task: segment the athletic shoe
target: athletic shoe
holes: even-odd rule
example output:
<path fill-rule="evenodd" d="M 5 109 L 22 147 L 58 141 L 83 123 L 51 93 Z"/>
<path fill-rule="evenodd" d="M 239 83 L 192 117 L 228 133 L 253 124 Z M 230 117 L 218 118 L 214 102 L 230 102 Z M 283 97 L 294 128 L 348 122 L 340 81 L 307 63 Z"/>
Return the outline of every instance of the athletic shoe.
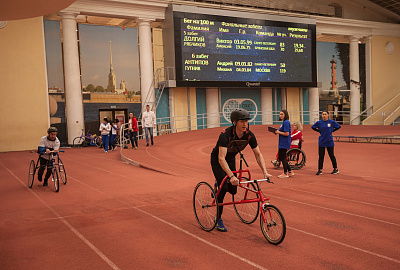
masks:
<path fill-rule="evenodd" d="M 139 148 L 137 147 L 133 148 L 136 150 Z"/>
<path fill-rule="evenodd" d="M 275 166 L 276 166 L 277 160 L 272 160 L 271 163 Z"/>
<path fill-rule="evenodd" d="M 321 175 L 322 174 L 322 170 L 317 170 L 319 171 L 315 174 L 317 175 Z"/>
<path fill-rule="evenodd" d="M 227 232 L 228 231 L 226 227 L 225 227 L 221 218 L 218 218 L 217 221 L 217 230 L 224 232 Z"/>
<path fill-rule="evenodd" d="M 147 143 L 146 147 L 148 147 L 150 145 Z"/>
<path fill-rule="evenodd" d="M 43 186 L 48 186 L 48 181 L 46 180 L 44 180 Z"/>
<path fill-rule="evenodd" d="M 154 145 L 153 141 L 152 140 L 151 145 Z"/>
<path fill-rule="evenodd" d="M 38 177 L 38 181 L 41 182 L 42 182 L 42 178 Z"/>
<path fill-rule="evenodd" d="M 289 172 L 288 175 L 290 176 L 294 176 L 294 172 Z"/>
<path fill-rule="evenodd" d="M 340 171 L 336 168 L 330 173 L 333 174 L 338 174 L 339 172 Z"/>
<path fill-rule="evenodd" d="M 290 175 L 284 173 L 280 175 L 279 174 L 278 178 L 288 178 L 289 176 Z"/>

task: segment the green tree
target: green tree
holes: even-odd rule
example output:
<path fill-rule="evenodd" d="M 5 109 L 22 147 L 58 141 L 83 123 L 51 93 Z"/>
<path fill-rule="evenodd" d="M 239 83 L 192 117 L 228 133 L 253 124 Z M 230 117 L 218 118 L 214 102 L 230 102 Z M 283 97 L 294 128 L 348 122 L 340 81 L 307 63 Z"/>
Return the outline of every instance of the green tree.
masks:
<path fill-rule="evenodd" d="M 106 92 L 106 91 L 102 86 L 98 85 L 95 90 L 97 92 Z"/>
<path fill-rule="evenodd" d="M 86 91 L 93 92 L 95 91 L 95 86 L 92 84 L 88 84 L 87 88 L 86 86 Z"/>
<path fill-rule="evenodd" d="M 137 95 L 141 95 L 141 91 L 137 91 L 136 94 Z"/>

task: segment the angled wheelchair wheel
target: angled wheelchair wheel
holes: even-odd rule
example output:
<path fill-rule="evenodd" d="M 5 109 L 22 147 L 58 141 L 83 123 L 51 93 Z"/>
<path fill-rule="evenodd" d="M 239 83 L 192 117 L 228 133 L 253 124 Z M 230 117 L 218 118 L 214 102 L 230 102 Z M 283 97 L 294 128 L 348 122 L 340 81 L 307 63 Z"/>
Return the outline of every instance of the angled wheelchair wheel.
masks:
<path fill-rule="evenodd" d="M 58 159 L 58 169 L 59 177 L 63 183 L 65 185 L 67 182 L 67 178 L 64 166 L 62 161 L 59 157 Z"/>
<path fill-rule="evenodd" d="M 54 187 L 54 191 L 57 192 L 59 191 L 59 177 L 58 170 L 55 168 L 53 168 L 52 173 L 52 180 Z"/>
<path fill-rule="evenodd" d="M 250 224 L 254 222 L 257 218 L 259 214 L 260 202 L 252 202 L 250 203 L 242 203 L 233 205 L 236 213 L 239 218 L 243 223 Z M 259 198 L 259 194 L 249 191 L 249 189 L 256 191 L 257 189 L 253 183 L 247 183 L 242 185 L 245 188 L 239 187 L 237 189 L 237 193 L 234 195 L 232 195 L 232 199 L 234 202 L 238 202 L 246 200 L 257 199 Z M 247 182 L 247 178 L 243 177 L 242 180 Z"/>
<path fill-rule="evenodd" d="M 215 197 L 215 192 L 209 184 L 205 182 L 199 182 L 195 188 L 193 196 L 193 207 L 195 216 L 198 223 L 202 229 L 206 231 L 210 231 L 214 229 L 216 225 L 217 221 L 218 213 L 218 203 Z"/>
<path fill-rule="evenodd" d="M 263 215 L 260 215 L 260 222 L 261 230 L 264 236 L 269 243 L 276 245 L 280 244 L 284 240 L 286 232 L 286 224 L 284 218 L 282 214 L 278 208 L 272 205 L 264 204 L 263 207 Z"/>
<path fill-rule="evenodd" d="M 305 152 L 298 148 L 292 148 L 287 151 L 286 156 L 288 163 L 292 170 L 298 170 L 305 166 L 306 162 L 306 157 Z"/>
<path fill-rule="evenodd" d="M 31 160 L 29 168 L 28 181 L 28 187 L 31 188 L 33 184 L 34 180 L 35 173 L 36 171 L 35 161 L 33 160 Z"/>

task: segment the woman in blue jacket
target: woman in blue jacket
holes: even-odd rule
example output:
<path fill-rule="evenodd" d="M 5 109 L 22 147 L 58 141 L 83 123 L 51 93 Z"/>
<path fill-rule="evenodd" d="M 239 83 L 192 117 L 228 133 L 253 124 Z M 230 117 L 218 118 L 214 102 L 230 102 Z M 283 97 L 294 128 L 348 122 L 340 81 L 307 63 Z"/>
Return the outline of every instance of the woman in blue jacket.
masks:
<path fill-rule="evenodd" d="M 324 158 L 325 152 L 325 148 L 326 148 L 332 163 L 333 169 L 332 174 L 338 174 L 339 172 L 337 166 L 337 162 L 334 153 L 334 143 L 332 133 L 341 128 L 341 127 L 335 120 L 329 119 L 329 115 L 327 111 L 322 111 L 322 120 L 317 121 L 312 127 L 312 129 L 320 133 L 318 147 L 319 145 L 319 154 L 318 167 L 318 171 L 315 175 L 321 175 L 322 173 Z"/>
<path fill-rule="evenodd" d="M 290 150 L 291 142 L 291 125 L 289 121 L 289 115 L 287 111 L 288 110 L 281 110 L 279 116 L 281 121 L 282 120 L 283 121 L 281 126 L 280 126 L 278 130 L 275 131 L 275 134 L 279 134 L 278 155 L 279 160 L 281 160 L 283 165 L 284 171 L 285 172 L 277 177 L 281 178 L 287 178 L 290 176 L 294 176 L 288 163 L 286 157 L 286 153 L 289 148 Z"/>

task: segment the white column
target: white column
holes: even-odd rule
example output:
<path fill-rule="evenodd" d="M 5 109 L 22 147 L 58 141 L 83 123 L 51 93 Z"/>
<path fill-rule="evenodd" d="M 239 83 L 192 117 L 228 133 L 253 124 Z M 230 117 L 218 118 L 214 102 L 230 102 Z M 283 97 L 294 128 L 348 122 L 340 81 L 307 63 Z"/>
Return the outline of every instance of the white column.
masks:
<path fill-rule="evenodd" d="M 206 103 L 207 123 L 207 128 L 210 128 L 219 127 L 220 125 L 219 94 L 219 89 L 217 88 L 207 88 L 206 91 Z"/>
<path fill-rule="evenodd" d="M 272 88 L 261 88 L 261 111 L 262 121 L 262 125 L 269 125 L 273 124 L 273 115 L 272 109 L 273 111 L 272 100 Z"/>
<path fill-rule="evenodd" d="M 286 101 L 287 93 L 287 89 L 285 88 L 281 88 L 281 107 L 282 111 L 283 109 L 287 110 L 287 101 L 286 103 L 287 99 Z"/>
<path fill-rule="evenodd" d="M 174 88 L 170 87 L 168 91 L 169 95 L 169 105 L 170 123 L 170 128 L 174 134 L 176 132 L 175 127 L 175 121 L 174 104 Z"/>
<path fill-rule="evenodd" d="M 371 87 L 372 89 L 371 82 L 371 48 L 371 36 L 365 38 L 365 45 L 366 73 L 366 97 L 365 95 L 366 103 L 366 109 L 370 108 L 372 105 L 372 94 Z M 368 110 L 367 113 L 368 116 L 372 114 L 372 110 Z"/>
<path fill-rule="evenodd" d="M 358 125 L 360 122 L 359 116 L 360 112 L 360 90 L 357 84 L 353 83 L 352 81 L 359 82 L 359 45 L 358 47 L 359 38 L 354 36 L 349 37 L 350 49 L 349 53 L 350 77 L 350 121 L 352 125 Z"/>
<path fill-rule="evenodd" d="M 148 103 L 152 107 L 154 103 L 155 99 L 154 87 L 153 82 L 154 73 L 153 68 L 152 43 L 151 28 L 150 26 L 151 20 L 145 19 L 138 19 L 139 46 L 140 73 L 141 98 L 142 106 L 143 110 Z"/>
<path fill-rule="evenodd" d="M 68 143 L 72 145 L 73 139 L 81 134 L 81 129 L 84 129 L 84 121 L 83 102 L 81 84 L 79 59 L 77 33 L 76 18 L 77 14 L 65 13 L 60 13 L 61 17 L 63 38 L 63 56 L 64 64 L 65 86 L 65 98 L 66 104 L 65 109 L 67 129 Z"/>
<path fill-rule="evenodd" d="M 309 98 L 309 110 L 310 114 L 309 118 L 310 124 L 314 124 L 315 122 L 319 120 L 319 92 L 318 88 L 309 88 L 308 92 Z"/>

